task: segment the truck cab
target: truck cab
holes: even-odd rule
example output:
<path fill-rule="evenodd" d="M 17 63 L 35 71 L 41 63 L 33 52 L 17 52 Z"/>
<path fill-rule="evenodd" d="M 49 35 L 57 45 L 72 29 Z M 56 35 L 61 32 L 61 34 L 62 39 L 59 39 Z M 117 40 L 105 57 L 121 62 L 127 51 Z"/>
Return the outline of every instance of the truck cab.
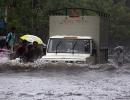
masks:
<path fill-rule="evenodd" d="M 78 63 L 84 64 L 89 62 L 88 59 L 90 59 L 90 58 L 92 54 L 92 48 L 93 50 L 92 45 L 93 45 L 92 43 L 92 39 L 91 37 L 75 36 L 54 36 L 50 37 L 47 48 L 47 52 L 45 57 L 44 58 L 46 61 L 57 62 L 73 63 L 77 63 L 80 64 Z"/>

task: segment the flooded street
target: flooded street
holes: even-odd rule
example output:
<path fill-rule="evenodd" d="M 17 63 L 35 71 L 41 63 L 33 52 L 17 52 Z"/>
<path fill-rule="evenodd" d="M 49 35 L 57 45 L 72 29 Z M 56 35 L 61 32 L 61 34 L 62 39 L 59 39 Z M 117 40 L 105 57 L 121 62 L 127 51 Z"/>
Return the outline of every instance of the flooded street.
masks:
<path fill-rule="evenodd" d="M 55 68 L 32 71 L 18 71 L 14 70 L 6 71 L 1 71 L 0 74 L 0 100 L 130 100 L 130 75 L 129 66 L 128 64 L 126 68 L 125 65 L 124 68 L 113 70 L 106 68 L 104 71 L 104 68 L 103 68 L 99 70 L 92 70 L 85 68 L 79 68 L 59 69 Z M 107 66 L 106 64 L 104 67 Z"/>

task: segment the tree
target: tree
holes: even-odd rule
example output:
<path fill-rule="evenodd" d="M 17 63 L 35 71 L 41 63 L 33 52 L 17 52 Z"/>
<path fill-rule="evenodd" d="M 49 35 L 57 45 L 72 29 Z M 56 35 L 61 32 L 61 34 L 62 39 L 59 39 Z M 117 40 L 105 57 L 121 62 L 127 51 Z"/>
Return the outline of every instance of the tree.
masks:
<path fill-rule="evenodd" d="M 87 0 L 0 0 L 0 5 L 1 9 L 6 8 L 8 9 L 8 15 L 7 17 L 8 27 L 15 26 L 17 27 L 17 32 L 20 36 L 23 33 L 27 33 L 38 34 L 43 32 L 47 34 L 48 34 L 49 30 L 49 11 L 61 8 L 71 7 L 88 8 L 95 10 L 99 10 L 100 11 L 109 13 L 111 15 L 110 20 L 111 22 L 110 27 L 111 25 L 110 33 L 111 31 L 110 35 L 112 39 L 120 39 L 124 40 L 130 38 L 130 30 L 129 32 L 130 27 L 129 22 L 130 24 L 130 17 L 129 0 Z"/>

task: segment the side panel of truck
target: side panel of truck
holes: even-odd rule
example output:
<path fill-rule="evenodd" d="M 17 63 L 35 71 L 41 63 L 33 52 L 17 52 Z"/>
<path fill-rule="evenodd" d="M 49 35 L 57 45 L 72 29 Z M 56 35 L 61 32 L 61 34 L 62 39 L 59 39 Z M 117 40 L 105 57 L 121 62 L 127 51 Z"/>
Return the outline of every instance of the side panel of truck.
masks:
<path fill-rule="evenodd" d="M 99 41 L 99 49 L 100 53 L 99 51 L 100 55 L 99 53 L 100 57 L 100 63 L 103 63 L 107 61 L 108 57 L 108 46 L 109 32 L 110 28 L 109 27 L 109 19 L 106 17 L 101 17 L 100 20 L 100 34 L 99 38 L 100 36 Z"/>

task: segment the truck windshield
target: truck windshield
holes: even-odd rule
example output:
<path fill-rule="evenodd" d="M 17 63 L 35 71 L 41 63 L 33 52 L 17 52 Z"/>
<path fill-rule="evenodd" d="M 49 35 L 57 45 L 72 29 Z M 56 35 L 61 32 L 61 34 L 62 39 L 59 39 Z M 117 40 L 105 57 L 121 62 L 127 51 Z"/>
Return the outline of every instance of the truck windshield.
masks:
<path fill-rule="evenodd" d="M 53 38 L 51 39 L 50 40 L 47 51 L 50 53 L 90 53 L 90 39 L 58 39 L 60 38 L 56 39 Z"/>

